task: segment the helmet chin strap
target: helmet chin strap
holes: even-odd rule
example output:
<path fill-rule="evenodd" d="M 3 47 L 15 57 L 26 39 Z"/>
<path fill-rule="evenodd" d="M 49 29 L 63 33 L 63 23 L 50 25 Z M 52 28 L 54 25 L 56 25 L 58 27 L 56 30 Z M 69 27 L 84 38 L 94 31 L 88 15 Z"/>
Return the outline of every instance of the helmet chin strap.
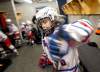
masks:
<path fill-rule="evenodd" d="M 53 26 L 52 28 L 48 29 L 43 29 L 44 36 L 47 36 L 51 34 L 52 32 L 53 34 L 54 28 Z"/>

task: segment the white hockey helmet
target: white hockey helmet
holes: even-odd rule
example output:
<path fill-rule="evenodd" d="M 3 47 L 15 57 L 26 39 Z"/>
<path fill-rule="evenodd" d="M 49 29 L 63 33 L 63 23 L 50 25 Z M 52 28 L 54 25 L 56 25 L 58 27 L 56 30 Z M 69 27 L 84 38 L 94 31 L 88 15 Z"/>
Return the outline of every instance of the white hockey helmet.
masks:
<path fill-rule="evenodd" d="M 7 19 L 6 20 L 7 25 L 8 24 L 12 24 L 12 20 L 9 18 Z"/>
<path fill-rule="evenodd" d="M 86 42 L 90 36 L 93 32 L 94 28 L 94 24 L 88 20 L 84 19 L 80 19 L 82 20 L 79 20 L 71 24 L 70 23 L 67 29 L 67 31 L 71 37 L 75 40 L 79 42 Z"/>
<path fill-rule="evenodd" d="M 48 17 L 52 20 L 55 20 L 55 17 L 60 16 L 62 16 L 58 14 L 57 10 L 51 7 L 47 7 L 40 9 L 36 14 L 36 19 L 38 22 L 41 18 L 42 19 L 46 17 Z"/>
<path fill-rule="evenodd" d="M 26 23 L 24 22 L 22 22 L 21 25 L 26 25 Z"/>
<path fill-rule="evenodd" d="M 28 20 L 27 19 L 26 24 L 31 25 L 32 23 L 32 21 Z"/>

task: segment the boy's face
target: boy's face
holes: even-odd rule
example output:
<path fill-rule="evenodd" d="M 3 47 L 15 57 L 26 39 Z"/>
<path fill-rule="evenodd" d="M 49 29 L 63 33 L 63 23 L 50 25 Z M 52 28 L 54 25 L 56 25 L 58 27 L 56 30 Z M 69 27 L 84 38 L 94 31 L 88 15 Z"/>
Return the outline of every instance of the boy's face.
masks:
<path fill-rule="evenodd" d="M 44 18 L 44 19 L 40 21 L 41 25 L 41 27 L 44 29 L 42 30 L 47 30 L 51 29 L 52 25 L 52 23 L 50 19 L 48 18 Z"/>

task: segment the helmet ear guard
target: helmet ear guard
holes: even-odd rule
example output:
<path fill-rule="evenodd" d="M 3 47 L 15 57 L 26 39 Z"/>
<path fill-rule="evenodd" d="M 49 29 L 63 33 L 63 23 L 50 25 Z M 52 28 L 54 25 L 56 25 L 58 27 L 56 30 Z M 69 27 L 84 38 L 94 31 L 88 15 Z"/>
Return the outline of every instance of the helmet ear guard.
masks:
<path fill-rule="evenodd" d="M 33 16 L 32 20 L 33 24 L 37 24 L 37 21 L 36 16 Z"/>

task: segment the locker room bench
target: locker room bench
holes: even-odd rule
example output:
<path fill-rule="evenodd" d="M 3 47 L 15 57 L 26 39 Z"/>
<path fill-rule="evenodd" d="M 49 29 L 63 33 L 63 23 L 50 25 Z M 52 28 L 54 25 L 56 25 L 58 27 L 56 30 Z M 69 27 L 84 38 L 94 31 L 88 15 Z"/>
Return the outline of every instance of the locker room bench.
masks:
<path fill-rule="evenodd" d="M 86 68 L 87 72 L 100 72 L 100 49 L 95 47 L 93 47 L 85 44 L 83 45 L 78 48 L 79 52 L 80 62 L 81 60 L 82 65 Z M 85 70 L 85 72 L 86 72 L 86 71 Z"/>

